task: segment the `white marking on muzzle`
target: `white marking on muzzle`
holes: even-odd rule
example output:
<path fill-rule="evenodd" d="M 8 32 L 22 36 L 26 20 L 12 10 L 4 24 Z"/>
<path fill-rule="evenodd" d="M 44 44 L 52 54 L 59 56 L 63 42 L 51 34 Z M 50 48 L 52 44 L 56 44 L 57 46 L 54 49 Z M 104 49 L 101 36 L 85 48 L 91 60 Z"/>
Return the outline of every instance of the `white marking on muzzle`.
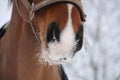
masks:
<path fill-rule="evenodd" d="M 57 41 L 57 40 L 53 42 L 48 43 L 48 48 L 49 46 L 48 51 L 44 50 L 42 50 L 42 54 L 43 56 L 41 57 L 46 58 L 47 62 L 49 62 L 51 64 L 52 63 L 59 64 L 63 62 L 64 63 L 69 62 L 67 61 L 71 60 L 73 53 L 74 52 L 73 49 L 75 47 L 76 43 L 75 38 L 75 34 L 73 29 L 72 20 L 72 16 L 71 18 L 72 14 L 72 10 L 73 6 L 74 5 L 70 4 L 67 5 L 68 9 L 68 20 L 66 24 L 65 28 L 61 33 L 60 38 L 60 42 Z M 50 59 L 51 61 L 52 62 L 49 61 Z"/>
<path fill-rule="evenodd" d="M 50 58 L 54 59 L 55 60 L 64 59 L 62 58 L 67 58 L 68 59 L 72 57 L 73 51 L 72 52 L 74 45 L 75 47 L 75 34 L 73 29 L 72 20 L 71 13 L 72 15 L 72 7 L 74 7 L 70 4 L 66 5 L 68 6 L 68 20 L 65 28 L 62 32 L 60 36 L 60 42 L 54 41 L 56 42 L 50 43 L 48 44 L 49 48 Z"/>

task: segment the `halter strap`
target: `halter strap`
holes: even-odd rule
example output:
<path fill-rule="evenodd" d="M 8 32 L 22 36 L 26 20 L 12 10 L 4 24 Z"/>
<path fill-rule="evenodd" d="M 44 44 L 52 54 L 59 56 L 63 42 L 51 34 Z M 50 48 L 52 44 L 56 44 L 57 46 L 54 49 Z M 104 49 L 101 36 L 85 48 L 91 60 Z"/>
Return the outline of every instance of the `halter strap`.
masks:
<path fill-rule="evenodd" d="M 27 1 L 29 0 L 24 0 L 25 4 L 24 2 L 24 6 L 26 4 L 25 8 L 26 6 L 27 10 L 30 9 L 29 16 L 29 20 L 25 19 L 23 15 L 21 13 L 19 9 L 18 2 L 18 0 L 15 0 L 16 7 L 19 14 L 24 21 L 30 24 L 30 26 L 35 36 L 35 37 L 40 45 L 41 41 L 37 34 L 36 33 L 35 29 L 34 28 L 33 24 L 32 20 L 33 22 L 34 12 L 33 13 L 34 6 L 34 2 L 32 5 Z M 29 6 L 30 6 L 30 7 L 29 8 Z"/>
<path fill-rule="evenodd" d="M 71 3 L 75 5 L 76 5 L 79 10 L 81 18 L 81 19 L 84 23 L 86 15 L 85 14 L 83 10 L 83 9 L 82 5 L 81 0 L 43 0 L 38 3 L 35 4 L 33 3 L 31 4 L 28 0 L 22 0 L 22 2 L 28 11 L 29 13 L 33 13 L 40 9 L 44 8 L 44 7 L 48 6 L 59 3 Z M 34 4 L 34 6 L 34 7 L 31 5 Z M 30 17 L 30 16 L 29 15 L 29 17 Z"/>

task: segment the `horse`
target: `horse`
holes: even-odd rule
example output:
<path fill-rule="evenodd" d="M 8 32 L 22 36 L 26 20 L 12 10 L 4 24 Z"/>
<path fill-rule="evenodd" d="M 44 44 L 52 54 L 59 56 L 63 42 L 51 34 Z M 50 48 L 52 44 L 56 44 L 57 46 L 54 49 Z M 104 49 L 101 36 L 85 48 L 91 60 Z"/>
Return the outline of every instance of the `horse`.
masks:
<path fill-rule="evenodd" d="M 11 20 L 5 25 L 0 30 L 0 80 L 68 80 L 67 76 L 62 65 L 70 62 L 77 52 L 77 51 L 81 50 L 82 46 L 83 38 L 83 24 L 85 21 L 85 14 L 83 10 L 82 4 L 80 0 L 11 0 L 12 4 L 13 4 Z"/>

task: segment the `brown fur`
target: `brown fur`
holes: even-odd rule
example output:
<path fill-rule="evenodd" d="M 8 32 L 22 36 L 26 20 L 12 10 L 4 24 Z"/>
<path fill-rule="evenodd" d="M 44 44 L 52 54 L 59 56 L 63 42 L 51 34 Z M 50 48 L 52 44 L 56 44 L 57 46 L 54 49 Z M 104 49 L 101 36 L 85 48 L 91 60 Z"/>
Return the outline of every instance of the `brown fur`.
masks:
<path fill-rule="evenodd" d="M 80 15 L 78 9 L 74 6 L 72 10 L 72 21 L 74 28 L 74 32 L 77 33 L 79 29 L 80 26 L 81 28 L 82 22 L 80 18 Z"/>

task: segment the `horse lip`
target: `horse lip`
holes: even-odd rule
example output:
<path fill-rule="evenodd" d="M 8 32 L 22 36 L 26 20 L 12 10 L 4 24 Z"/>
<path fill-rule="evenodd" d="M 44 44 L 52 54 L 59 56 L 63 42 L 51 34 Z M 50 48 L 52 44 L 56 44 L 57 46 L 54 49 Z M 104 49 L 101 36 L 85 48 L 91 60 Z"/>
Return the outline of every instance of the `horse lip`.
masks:
<path fill-rule="evenodd" d="M 41 56 L 43 59 L 43 61 L 49 63 L 50 65 L 54 64 L 58 64 L 56 65 L 60 64 L 64 64 L 68 63 L 68 60 L 62 60 L 64 59 L 60 60 L 55 60 L 49 57 L 49 55 L 41 55 Z"/>

